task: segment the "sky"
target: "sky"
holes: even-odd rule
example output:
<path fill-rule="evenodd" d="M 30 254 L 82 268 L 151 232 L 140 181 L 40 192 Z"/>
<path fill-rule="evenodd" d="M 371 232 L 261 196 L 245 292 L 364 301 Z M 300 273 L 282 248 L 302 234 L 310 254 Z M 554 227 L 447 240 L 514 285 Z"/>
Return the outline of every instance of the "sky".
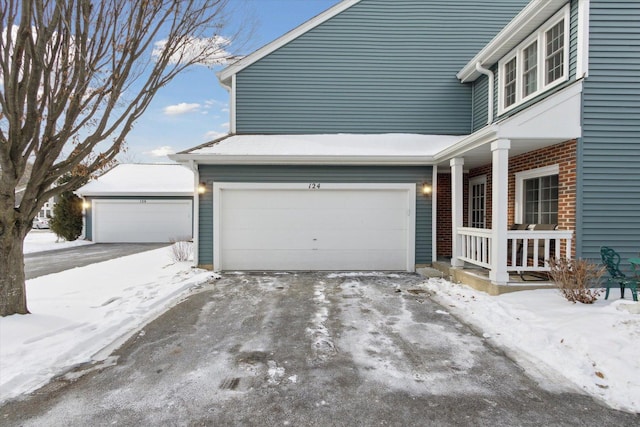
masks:
<path fill-rule="evenodd" d="M 228 133 L 229 118 L 229 93 L 219 83 L 215 74 L 224 67 L 211 68 L 196 66 L 175 78 L 169 85 L 159 91 L 145 113 L 137 122 L 127 138 L 127 152 L 120 155 L 119 160 L 123 163 L 166 163 L 171 162 L 166 155 L 193 147 Z M 252 37 L 249 41 L 247 51 L 242 53 L 248 54 L 267 44 L 340 2 L 340 0 L 231 0 L 237 4 L 239 13 L 233 18 L 240 20 L 248 16 L 254 24 Z"/>

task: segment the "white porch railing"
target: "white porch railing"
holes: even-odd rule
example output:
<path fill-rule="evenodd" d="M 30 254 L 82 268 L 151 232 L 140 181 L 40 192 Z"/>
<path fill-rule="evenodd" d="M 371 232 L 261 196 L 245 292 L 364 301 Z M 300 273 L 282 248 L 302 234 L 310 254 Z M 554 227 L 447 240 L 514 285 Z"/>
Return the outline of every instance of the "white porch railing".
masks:
<path fill-rule="evenodd" d="M 519 272 L 526 271 L 540 272 L 549 271 L 548 258 L 555 257 L 571 258 L 573 230 L 538 231 L 532 230 L 509 230 L 507 234 L 508 238 L 507 251 L 505 258 L 507 265 L 507 271 L 515 271 Z M 458 232 L 461 237 L 461 252 L 457 257 L 462 261 L 485 268 L 492 269 L 493 263 L 491 257 L 492 229 L 484 229 L 464 227 L 459 227 Z"/>
<path fill-rule="evenodd" d="M 492 231 L 491 229 L 472 228 L 466 227 L 461 227 L 457 229 L 462 241 L 461 248 L 461 254 L 457 257 L 461 260 L 468 263 L 491 269 L 491 253 Z"/>

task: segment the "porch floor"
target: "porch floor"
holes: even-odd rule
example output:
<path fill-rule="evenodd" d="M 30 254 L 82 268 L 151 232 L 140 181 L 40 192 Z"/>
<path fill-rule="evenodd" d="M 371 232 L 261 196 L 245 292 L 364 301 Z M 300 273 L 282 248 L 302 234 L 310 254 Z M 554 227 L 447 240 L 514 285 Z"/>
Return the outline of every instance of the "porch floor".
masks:
<path fill-rule="evenodd" d="M 458 267 L 452 267 L 449 260 L 444 260 L 433 262 L 432 268 L 442 273 L 442 277 L 456 283 L 462 283 L 476 289 L 487 293 L 491 295 L 498 295 L 512 292 L 528 290 L 555 288 L 555 283 L 546 280 L 530 281 L 526 281 L 521 278 L 519 274 L 514 273 L 510 274 L 509 281 L 507 285 L 496 285 L 492 283 L 489 278 L 489 270 L 471 265 L 466 265 L 462 268 Z M 428 277 L 439 277 L 431 272 L 426 271 L 421 273 Z"/>

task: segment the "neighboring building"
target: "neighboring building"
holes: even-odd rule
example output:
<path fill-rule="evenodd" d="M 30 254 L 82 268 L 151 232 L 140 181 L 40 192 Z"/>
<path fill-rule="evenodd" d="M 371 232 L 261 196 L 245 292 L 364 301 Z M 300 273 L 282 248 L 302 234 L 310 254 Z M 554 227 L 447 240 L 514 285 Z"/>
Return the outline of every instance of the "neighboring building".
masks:
<path fill-rule="evenodd" d="M 121 164 L 101 176 L 78 189 L 76 193 L 83 197 L 85 210 L 85 238 L 99 243 L 132 242 L 169 242 L 173 240 L 191 239 L 193 235 L 193 172 L 183 166 L 172 164 Z"/>
<path fill-rule="evenodd" d="M 545 259 L 552 255 L 598 259 L 600 245 L 612 246 L 625 257 L 638 256 L 640 237 L 640 84 L 640 1 L 559 0 L 461 1 L 447 3 L 424 0 L 346 0 L 220 72 L 219 80 L 231 93 L 231 135 L 170 157 L 197 166 L 197 182 L 205 184 L 208 191 L 196 198 L 197 264 L 217 269 L 302 270 L 407 270 L 448 258 L 455 268 L 469 264 L 486 269 L 494 286 L 508 284 L 510 272 L 548 269 L 527 257 Z M 546 230 L 508 230 L 513 223 L 542 224 Z"/>
<path fill-rule="evenodd" d="M 53 218 L 53 207 L 57 201 L 57 197 L 51 197 L 43 206 L 41 210 L 35 215 L 39 218 Z M 21 202 L 25 192 L 26 187 L 16 189 L 15 194 L 15 206 L 18 207 Z"/>

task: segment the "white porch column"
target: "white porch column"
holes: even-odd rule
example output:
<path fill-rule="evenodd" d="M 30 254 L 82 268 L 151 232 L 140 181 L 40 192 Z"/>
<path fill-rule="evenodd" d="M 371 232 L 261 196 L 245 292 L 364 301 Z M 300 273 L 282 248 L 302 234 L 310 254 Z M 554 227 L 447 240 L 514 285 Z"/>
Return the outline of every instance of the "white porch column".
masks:
<path fill-rule="evenodd" d="M 452 253 L 451 264 L 454 268 L 463 266 L 464 262 L 458 259 L 462 254 L 462 244 L 461 237 L 458 233 L 458 228 L 463 226 L 463 174 L 464 158 L 455 158 L 450 160 L 451 172 L 451 180 L 452 220 Z"/>
<path fill-rule="evenodd" d="M 492 228 L 491 261 L 492 267 L 490 273 L 490 279 L 492 283 L 499 285 L 503 285 L 508 283 L 509 275 L 507 271 L 507 256 L 508 202 L 508 154 L 510 147 L 510 140 L 506 139 L 499 139 L 491 144 L 492 156 Z"/>

